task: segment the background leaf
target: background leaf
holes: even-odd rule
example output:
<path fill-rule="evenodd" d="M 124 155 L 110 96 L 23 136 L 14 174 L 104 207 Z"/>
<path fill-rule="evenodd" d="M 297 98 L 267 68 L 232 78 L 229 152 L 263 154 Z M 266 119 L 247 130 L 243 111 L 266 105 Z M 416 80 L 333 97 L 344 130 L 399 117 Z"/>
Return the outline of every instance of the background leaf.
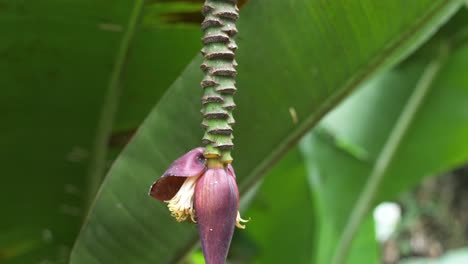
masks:
<path fill-rule="evenodd" d="M 245 232 L 239 232 L 236 238 L 241 241 L 235 240 L 231 250 L 231 254 L 237 263 L 310 263 L 313 255 L 311 250 L 314 236 L 316 215 L 312 206 L 312 198 L 306 177 L 307 173 L 305 164 L 297 147 L 288 153 L 266 176 L 248 210 L 243 215 L 251 219 Z M 245 240 L 254 245 L 249 247 L 250 251 L 236 251 L 236 244 L 246 244 Z"/>
<path fill-rule="evenodd" d="M 296 1 L 272 1 L 260 0 L 248 2 L 243 11 L 239 23 L 239 92 L 237 99 L 239 109 L 234 113 L 239 122 L 236 128 L 236 169 L 242 192 L 247 191 L 280 156 L 288 149 L 329 109 L 342 97 L 370 75 L 389 66 L 413 50 L 456 10 L 460 1 L 393 1 L 389 2 L 357 1 L 352 3 Z M 114 164 L 103 186 L 93 209 L 72 253 L 72 263 L 104 263 L 116 261 L 146 263 L 170 263 L 180 260 L 196 242 L 195 226 L 178 224 L 170 218 L 164 204 L 151 200 L 144 191 L 161 174 L 171 161 L 189 149 L 198 145 L 201 135 L 199 110 L 201 90 L 196 88 L 202 77 L 198 65 L 202 62 L 198 56 L 167 92 L 141 127 L 134 139 L 122 153 Z M 290 115 L 290 109 L 294 109 L 298 117 L 298 124 L 294 123 Z M 392 19 L 386 18 L 388 13 L 405 15 Z M 295 14 L 287 20 L 277 14 Z"/>
<path fill-rule="evenodd" d="M 433 56 L 442 41 L 450 40 L 454 47 L 462 46 L 459 35 L 467 24 L 467 9 L 462 9 L 422 48 L 405 63 L 389 73 L 384 73 L 364 85 L 365 91 L 359 91 L 326 116 L 319 126 L 303 140 L 302 146 L 305 151 L 320 152 L 315 156 L 323 156 L 326 166 L 320 178 L 324 178 L 323 184 L 315 192 L 298 186 L 292 190 L 286 186 L 302 183 L 307 173 L 303 157 L 299 156 L 296 147 L 268 172 L 249 209 L 243 216 L 252 217 L 255 228 L 249 228 L 234 240 L 229 261 L 233 263 L 281 263 L 289 261 L 281 258 L 289 258 L 290 263 L 315 263 L 317 251 L 326 247 L 320 245 L 325 243 L 330 255 L 335 246 L 332 241 L 337 237 L 334 225 L 326 223 L 347 219 L 350 203 L 348 199 L 358 192 L 360 188 L 349 188 L 350 184 L 346 181 L 340 185 L 339 181 L 342 177 L 361 177 L 360 173 L 369 173 L 353 169 L 360 160 L 365 161 L 370 159 L 368 151 L 345 137 L 335 137 L 322 127 L 335 115 L 346 115 L 331 123 L 348 128 L 336 130 L 344 135 L 355 133 L 359 135 L 364 129 L 365 141 L 374 144 L 380 144 L 391 126 L 389 124 L 395 119 L 395 115 L 381 115 L 391 109 L 393 113 L 407 99 L 399 96 L 395 99 L 395 94 L 410 93 L 408 88 L 415 82 L 415 78 L 402 78 L 400 77 L 414 75 L 415 64 L 425 64 L 428 55 Z M 348 263 L 380 263 L 379 246 L 376 241 L 373 216 L 369 214 L 361 227 L 351 250 Z M 408 184 L 408 180 L 419 182 L 418 177 L 412 177 L 403 182 L 398 176 L 388 180 L 402 184 L 395 188 L 396 192 L 380 197 L 380 201 L 394 198 L 400 192 L 415 184 Z M 310 135 L 314 135 L 330 146 L 309 149 Z M 309 173 L 319 174 L 313 162 L 309 162 Z M 451 74 L 461 74 L 463 67 Z M 336 184 L 340 186 L 339 192 L 334 192 Z M 344 160 L 343 154 L 351 158 Z M 298 224 L 304 220 L 309 224 Z M 384 185 L 379 191 L 386 190 Z M 328 183 L 330 177 L 334 183 Z M 316 194 L 311 201 L 312 193 Z M 335 155 L 339 157 L 335 163 Z M 282 205 L 289 205 L 286 209 Z M 335 209 L 332 205 L 339 205 Z M 367 119 L 370 114 L 373 118 Z M 403 66 L 410 64 L 414 66 Z"/>
<path fill-rule="evenodd" d="M 0 206 L 3 211 L 0 221 L 0 263 L 37 263 L 44 261 L 66 262 L 73 243 L 83 220 L 86 205 L 84 195 L 87 191 L 86 175 L 88 171 L 89 159 L 105 93 L 109 80 L 116 52 L 132 8 L 133 1 L 94 1 L 86 0 L 74 1 L 18 1 L 0 0 L 0 15 L 2 40 L 0 44 L 0 84 L 2 91 L 0 98 L 0 118 L 2 122 L 2 135 L 0 139 L 0 157 L 2 161 L 2 190 L 0 194 Z M 114 129 L 117 133 L 111 139 L 110 148 L 121 148 L 123 143 L 116 139 L 124 132 L 133 132 L 174 79 L 199 50 L 201 33 L 198 25 L 150 23 L 156 16 L 147 10 L 131 50 L 124 80 L 122 100 Z M 176 52 L 166 52 L 170 48 L 177 48 Z M 151 9 L 154 4 L 147 4 L 147 9 Z"/>
<path fill-rule="evenodd" d="M 375 160 L 410 94 L 428 62 L 420 58 L 414 58 L 393 70 L 374 79 L 347 100 L 321 122 L 320 126 L 301 143 L 308 162 L 310 182 L 316 196 L 316 201 L 320 216 L 318 252 L 317 263 L 328 263 L 356 201 L 366 181 Z M 451 51 L 450 57 L 437 77 L 403 140 L 398 148 L 395 158 L 386 172 L 384 181 L 378 191 L 376 202 L 394 198 L 396 194 L 419 182 L 423 177 L 440 173 L 460 165 L 468 160 L 468 113 L 465 108 L 468 103 L 468 80 L 461 70 L 467 67 L 468 47 L 464 44 Z M 365 235 L 373 235 L 369 231 Z M 363 263 L 358 261 L 348 263 Z"/>

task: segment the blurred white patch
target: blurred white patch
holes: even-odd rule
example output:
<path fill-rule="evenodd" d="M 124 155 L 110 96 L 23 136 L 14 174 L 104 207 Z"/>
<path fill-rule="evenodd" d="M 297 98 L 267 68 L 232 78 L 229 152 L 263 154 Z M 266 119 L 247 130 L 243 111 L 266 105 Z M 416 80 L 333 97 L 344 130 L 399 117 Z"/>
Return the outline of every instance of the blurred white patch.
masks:
<path fill-rule="evenodd" d="M 375 208 L 373 213 L 375 222 L 376 234 L 376 239 L 380 242 L 384 242 L 388 240 L 391 235 L 392 235 L 401 219 L 401 209 L 399 205 L 395 203 L 389 202 L 385 202 L 380 204 Z"/>
<path fill-rule="evenodd" d="M 293 124 L 297 124 L 299 122 L 297 113 L 294 107 L 289 107 L 289 111 L 291 118 L 293 122 Z"/>
<path fill-rule="evenodd" d="M 53 234 L 51 230 L 49 229 L 43 229 L 42 232 L 42 237 L 43 241 L 47 243 L 51 243 L 53 240 Z"/>
<path fill-rule="evenodd" d="M 74 146 L 71 151 L 66 155 L 66 159 L 71 162 L 80 162 L 86 159 L 89 155 L 88 151 L 85 149 L 78 146 Z"/>

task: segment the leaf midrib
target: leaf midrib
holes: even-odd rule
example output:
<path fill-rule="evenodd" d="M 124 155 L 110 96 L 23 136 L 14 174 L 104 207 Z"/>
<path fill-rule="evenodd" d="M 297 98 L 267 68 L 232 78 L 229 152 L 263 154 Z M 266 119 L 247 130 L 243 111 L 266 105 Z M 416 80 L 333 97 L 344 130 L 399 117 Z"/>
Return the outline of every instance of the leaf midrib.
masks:
<path fill-rule="evenodd" d="M 145 0 L 136 0 L 130 15 L 128 24 L 122 38 L 118 49 L 116 55 L 104 100 L 97 126 L 90 162 L 87 181 L 87 185 L 86 206 L 90 206 L 93 202 L 105 172 L 108 149 L 107 144 L 113 129 L 114 121 L 117 113 L 120 96 L 122 88 L 121 83 L 124 73 L 124 69 L 128 62 L 128 55 L 138 26 L 138 22 L 142 14 L 144 4 Z"/>

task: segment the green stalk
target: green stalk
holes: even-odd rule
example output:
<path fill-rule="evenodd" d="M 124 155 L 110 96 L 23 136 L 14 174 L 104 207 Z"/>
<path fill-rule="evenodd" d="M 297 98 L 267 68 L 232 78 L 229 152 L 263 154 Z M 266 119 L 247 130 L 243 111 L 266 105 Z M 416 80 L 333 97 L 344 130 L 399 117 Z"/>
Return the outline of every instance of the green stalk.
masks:
<path fill-rule="evenodd" d="M 202 12 L 205 18 L 201 26 L 205 34 L 202 40 L 204 46 L 202 50 L 205 59 L 201 66 L 205 75 L 201 85 L 204 90 L 204 94 L 202 98 L 203 110 L 202 108 L 203 120 L 202 125 L 205 129 L 205 133 L 202 141 L 205 146 L 205 151 L 204 155 L 207 159 L 216 160 L 225 165 L 232 163 L 231 151 L 233 147 L 233 131 L 232 126 L 235 122 L 232 114 L 235 104 L 233 100 L 233 96 L 236 90 L 235 84 L 236 68 L 237 64 L 234 58 L 237 46 L 233 38 L 237 32 L 235 23 L 239 16 L 236 4 L 237 0 L 206 0 Z M 212 162 L 208 164 L 217 164 Z"/>

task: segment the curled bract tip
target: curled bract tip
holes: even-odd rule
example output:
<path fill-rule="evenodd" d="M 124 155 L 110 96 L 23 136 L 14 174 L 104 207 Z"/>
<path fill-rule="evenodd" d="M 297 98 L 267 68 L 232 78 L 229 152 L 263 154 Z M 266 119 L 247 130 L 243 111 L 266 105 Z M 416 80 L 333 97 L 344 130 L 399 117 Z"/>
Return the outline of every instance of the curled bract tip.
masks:
<path fill-rule="evenodd" d="M 205 158 L 203 157 L 204 147 L 199 147 L 190 151 L 174 161 L 158 180 L 150 187 L 149 195 L 161 201 L 167 201 L 172 199 L 178 192 L 184 183 L 186 178 L 200 176 L 205 170 Z"/>

